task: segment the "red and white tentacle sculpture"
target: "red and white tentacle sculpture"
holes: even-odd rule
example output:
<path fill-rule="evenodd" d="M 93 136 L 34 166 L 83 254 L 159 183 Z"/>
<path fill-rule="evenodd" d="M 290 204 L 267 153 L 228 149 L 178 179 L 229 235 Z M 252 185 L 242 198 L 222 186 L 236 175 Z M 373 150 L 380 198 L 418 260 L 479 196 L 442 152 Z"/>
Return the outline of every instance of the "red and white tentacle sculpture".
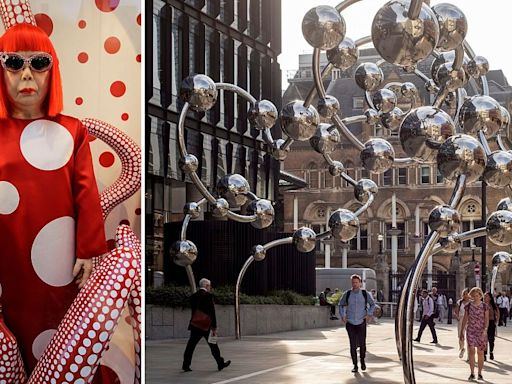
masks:
<path fill-rule="evenodd" d="M 20 352 L 19 351 L 17 341 L 5 324 L 3 320 L 3 316 L 1 312 L 1 305 L 0 307 L 0 383 L 25 383 L 27 378 Z"/>
<path fill-rule="evenodd" d="M 0 11 L 3 23 L 6 29 L 19 23 L 28 23 L 36 25 L 35 18 L 32 13 L 29 0 L 0 0 Z"/>

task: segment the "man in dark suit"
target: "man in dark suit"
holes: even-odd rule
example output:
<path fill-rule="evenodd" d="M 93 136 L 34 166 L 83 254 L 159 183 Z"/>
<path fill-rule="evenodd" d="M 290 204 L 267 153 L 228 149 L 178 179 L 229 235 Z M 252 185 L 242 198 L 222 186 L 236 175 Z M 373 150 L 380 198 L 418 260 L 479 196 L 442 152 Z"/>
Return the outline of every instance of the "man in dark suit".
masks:
<path fill-rule="evenodd" d="M 216 330 L 217 326 L 213 296 L 210 292 L 211 288 L 211 283 L 209 279 L 204 278 L 199 281 L 199 288 L 190 298 L 192 313 L 191 321 L 189 324 L 190 335 L 184 354 L 184 358 L 182 368 L 185 372 L 191 371 L 190 365 L 192 360 L 192 356 L 196 346 L 201 338 L 205 338 L 217 363 L 218 369 L 219 371 L 230 365 L 231 361 L 229 360 L 225 361 L 221 356 L 219 348 L 216 342 L 212 343 L 208 342 L 210 331 L 212 336 L 216 337 Z M 207 330 L 200 329 L 192 324 L 192 320 L 197 310 L 201 311 L 210 317 L 211 322 Z"/>

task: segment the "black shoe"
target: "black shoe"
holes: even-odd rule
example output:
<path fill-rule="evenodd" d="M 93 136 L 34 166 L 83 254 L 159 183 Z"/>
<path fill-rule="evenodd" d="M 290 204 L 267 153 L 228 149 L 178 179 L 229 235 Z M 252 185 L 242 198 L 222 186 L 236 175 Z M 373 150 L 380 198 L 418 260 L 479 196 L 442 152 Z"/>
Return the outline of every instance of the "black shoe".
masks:
<path fill-rule="evenodd" d="M 475 378 L 474 374 L 471 374 L 468 379 L 468 381 L 474 381 L 475 379 Z"/>
<path fill-rule="evenodd" d="M 419 342 L 420 342 L 420 339 L 419 338 L 415 338 L 414 341 Z"/>
<path fill-rule="evenodd" d="M 358 366 L 356 365 L 354 365 L 354 368 L 350 371 L 353 373 L 357 373 L 358 371 Z"/>
<path fill-rule="evenodd" d="M 494 356 L 492 352 L 490 354 L 490 360 L 494 360 Z"/>
<path fill-rule="evenodd" d="M 222 365 L 220 365 L 218 366 L 218 370 L 220 371 L 227 367 L 231 364 L 231 360 L 228 360 L 224 362 L 223 361 Z"/>
<path fill-rule="evenodd" d="M 484 361 L 487 361 L 487 357 L 488 356 L 484 355 Z"/>
<path fill-rule="evenodd" d="M 434 344 L 438 344 L 438 341 L 436 340 L 431 341 L 430 343 Z"/>
<path fill-rule="evenodd" d="M 190 367 L 187 367 L 183 366 L 182 369 L 184 372 L 188 372 L 192 371 Z"/>
<path fill-rule="evenodd" d="M 364 371 L 366 370 L 366 365 L 364 360 L 361 360 L 361 370 Z"/>
<path fill-rule="evenodd" d="M 478 380 L 482 380 L 483 381 L 484 380 L 482 375 L 480 374 L 478 374 Z"/>

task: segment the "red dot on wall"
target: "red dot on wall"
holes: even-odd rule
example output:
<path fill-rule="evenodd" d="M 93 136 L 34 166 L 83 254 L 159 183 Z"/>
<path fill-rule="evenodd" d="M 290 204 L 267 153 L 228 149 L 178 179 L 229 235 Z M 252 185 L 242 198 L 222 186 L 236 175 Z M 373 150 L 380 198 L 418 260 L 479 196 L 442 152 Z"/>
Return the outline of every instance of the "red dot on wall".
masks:
<path fill-rule="evenodd" d="M 124 113 L 121 115 L 121 119 L 124 121 L 127 121 L 129 119 L 129 115 L 128 113 Z"/>
<path fill-rule="evenodd" d="M 115 81 L 115 82 L 111 84 L 110 89 L 111 94 L 115 97 L 119 97 L 123 96 L 126 91 L 126 87 L 124 83 L 121 81 Z"/>
<path fill-rule="evenodd" d="M 124 225 L 122 224 L 130 226 L 130 224 L 129 220 L 125 219 L 121 220 L 119 223 L 119 225 Z"/>
<path fill-rule="evenodd" d="M 87 24 L 85 20 L 81 19 L 83 20 L 81 20 L 78 22 L 78 26 L 80 29 L 84 29 L 85 28 Z"/>
<path fill-rule="evenodd" d="M 115 161 L 114 155 L 110 152 L 104 152 L 100 155 L 99 160 L 100 164 L 104 167 L 106 168 L 111 167 L 114 163 L 114 159 Z"/>
<path fill-rule="evenodd" d="M 136 61 L 140 63 L 141 61 L 141 54 L 138 54 L 136 57 Z"/>
<path fill-rule="evenodd" d="M 37 26 L 44 30 L 49 37 L 52 34 L 53 30 L 53 22 L 51 18 L 46 14 L 42 13 L 41 13 L 34 15 L 34 16 Z"/>
<path fill-rule="evenodd" d="M 141 208 L 137 208 L 135 211 L 136 216 L 137 215 L 141 215 Z"/>
<path fill-rule="evenodd" d="M 120 41 L 117 37 L 111 36 L 106 39 L 104 43 L 104 48 L 106 52 L 110 54 L 114 54 L 118 52 L 121 46 L 121 42 Z"/>
<path fill-rule="evenodd" d="M 79 97 L 78 96 L 75 100 L 75 104 L 78 105 L 82 105 L 83 103 L 83 98 Z"/>
<path fill-rule="evenodd" d="M 110 12 L 114 10 L 119 6 L 120 0 L 95 0 L 96 7 L 101 11 L 104 12 Z"/>
<path fill-rule="evenodd" d="M 107 247 L 109 251 L 110 251 L 116 248 L 116 241 L 113 239 L 108 239 L 107 242 Z"/>
<path fill-rule="evenodd" d="M 137 18 L 136 20 L 138 25 L 140 26 L 141 24 L 141 14 L 138 14 Z"/>
<path fill-rule="evenodd" d="M 88 54 L 85 52 L 80 52 L 78 55 L 78 61 L 81 63 L 86 63 L 88 60 Z"/>

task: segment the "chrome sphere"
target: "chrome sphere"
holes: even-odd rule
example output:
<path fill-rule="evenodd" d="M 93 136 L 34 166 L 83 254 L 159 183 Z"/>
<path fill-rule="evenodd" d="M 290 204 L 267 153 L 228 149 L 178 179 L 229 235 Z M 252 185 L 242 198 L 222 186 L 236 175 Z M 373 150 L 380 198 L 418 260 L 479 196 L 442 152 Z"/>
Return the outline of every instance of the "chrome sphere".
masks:
<path fill-rule="evenodd" d="M 437 49 L 442 52 L 451 51 L 458 47 L 464 40 L 467 33 L 468 25 L 467 20 L 463 12 L 455 6 L 451 4 L 442 3 L 432 6 L 432 10 L 435 14 L 439 23 L 440 31 L 439 40 L 437 45 Z"/>
<path fill-rule="evenodd" d="M 502 116 L 502 127 L 501 125 L 502 130 L 506 130 L 507 129 L 510 122 L 511 117 L 509 112 L 506 107 L 500 106 L 500 108 Z"/>
<path fill-rule="evenodd" d="M 498 271 L 501 272 L 505 270 L 507 266 L 507 264 L 511 264 L 512 262 L 512 257 L 508 252 L 502 251 L 498 251 L 493 255 L 492 262 L 492 266 L 494 267 L 498 267 Z"/>
<path fill-rule="evenodd" d="M 340 106 L 338 99 L 334 96 L 326 95 L 325 98 L 320 98 L 317 105 L 318 112 L 323 118 L 329 119 L 338 113 Z"/>
<path fill-rule="evenodd" d="M 342 241 L 349 241 L 354 238 L 357 234 L 359 230 L 359 219 L 354 213 L 349 210 L 345 209 L 338 209 L 332 213 L 329 219 L 328 224 L 330 228 L 331 234 L 335 239 Z"/>
<path fill-rule="evenodd" d="M 450 51 L 448 52 L 444 52 L 439 54 L 432 62 L 430 71 L 432 79 L 437 86 L 441 84 L 438 78 L 439 68 L 444 64 L 450 64 L 450 70 L 455 58 L 455 51 Z M 469 74 L 467 72 L 467 67 L 468 59 L 464 56 L 463 61 L 462 69 L 463 68 L 465 72 L 465 76 L 466 82 L 469 78 Z"/>
<path fill-rule="evenodd" d="M 401 85 L 400 90 L 401 94 L 405 97 L 410 98 L 417 95 L 418 94 L 418 90 L 416 86 L 413 83 L 409 82 L 405 82 Z"/>
<path fill-rule="evenodd" d="M 510 197 L 506 197 L 506 198 L 501 199 L 497 206 L 496 210 L 498 211 L 501 210 L 507 210 L 512 212 L 512 200 Z"/>
<path fill-rule="evenodd" d="M 189 214 L 192 219 L 195 219 L 199 217 L 201 212 L 201 208 L 198 204 L 194 202 L 190 202 L 190 203 L 185 204 L 184 209 L 184 213 L 185 215 Z"/>
<path fill-rule="evenodd" d="M 312 47 L 327 50 L 337 47 L 341 43 L 345 36 L 346 28 L 344 19 L 336 9 L 330 6 L 320 5 L 309 10 L 305 15 L 302 22 L 302 32 L 305 39 Z"/>
<path fill-rule="evenodd" d="M 185 174 L 189 174 L 194 172 L 198 169 L 199 163 L 197 157 L 191 154 L 188 154 L 184 157 L 180 158 L 178 164 L 180 168 Z"/>
<path fill-rule="evenodd" d="M 335 126 L 330 124 L 320 123 L 314 136 L 309 139 L 310 143 L 313 149 L 317 152 L 321 154 L 331 154 L 335 150 L 336 146 L 341 140 L 340 134 Z"/>
<path fill-rule="evenodd" d="M 251 126 L 259 130 L 267 129 L 273 127 L 278 117 L 278 111 L 274 104 L 267 100 L 260 100 L 255 103 L 249 108 L 247 116 Z"/>
<path fill-rule="evenodd" d="M 247 209 L 247 214 L 256 216 L 256 220 L 250 223 L 252 226 L 258 229 L 266 228 L 272 224 L 275 215 L 273 206 L 271 201 L 264 199 L 257 199 L 259 200 L 254 200 L 249 203 Z"/>
<path fill-rule="evenodd" d="M 493 152 L 487 159 L 487 164 L 483 176 L 489 186 L 496 188 L 503 188 L 512 183 L 512 152 L 508 151 L 503 151 L 499 150 Z"/>
<path fill-rule="evenodd" d="M 212 207 L 212 214 L 213 216 L 218 218 L 225 217 L 227 214 L 229 210 L 229 204 L 227 200 L 223 198 L 218 198 L 215 202 Z"/>
<path fill-rule="evenodd" d="M 363 90 L 372 92 L 378 89 L 383 81 L 384 77 L 382 70 L 375 63 L 368 62 L 364 63 L 361 63 L 357 68 L 354 75 L 356 84 Z"/>
<path fill-rule="evenodd" d="M 175 264 L 185 267 L 190 265 L 196 260 L 198 252 L 197 248 L 195 244 L 189 240 L 179 240 L 172 244 L 169 251 L 170 255 L 173 260 Z"/>
<path fill-rule="evenodd" d="M 451 181 L 456 181 L 459 175 L 464 174 L 467 178 L 467 182 L 470 183 L 478 180 L 483 173 L 486 165 L 486 156 L 483 148 L 479 141 L 471 136 L 463 134 L 457 134 L 447 139 L 440 147 L 437 154 L 437 165 L 439 170 L 443 177 Z"/>
<path fill-rule="evenodd" d="M 474 78 L 479 78 L 477 77 L 483 76 L 487 74 L 489 70 L 489 64 L 486 58 L 481 56 L 475 56 L 474 59 L 470 60 L 467 65 L 467 70 L 470 76 Z"/>
<path fill-rule="evenodd" d="M 373 20 L 371 34 L 374 46 L 383 59 L 392 64 L 404 67 L 410 67 L 415 65 L 426 58 L 432 53 L 438 42 L 440 33 L 439 26 L 436 16 L 432 10 L 427 5 L 423 4 L 419 16 L 415 21 L 408 18 L 408 11 L 410 4 L 410 0 L 392 0 L 387 3 L 378 11 Z"/>
<path fill-rule="evenodd" d="M 198 112 L 205 112 L 212 108 L 216 102 L 218 93 L 215 83 L 209 76 L 199 74 L 189 76 L 183 80 L 180 90 L 180 97 L 186 102 L 190 104 L 191 109 Z"/>
<path fill-rule="evenodd" d="M 379 113 L 375 110 L 370 108 L 365 111 L 364 114 L 366 116 L 366 120 L 367 124 L 371 125 L 375 125 L 376 124 L 380 121 L 380 117 Z"/>
<path fill-rule="evenodd" d="M 272 155 L 276 160 L 280 160 L 280 161 L 284 160 L 289 152 L 289 148 L 285 149 L 287 150 L 282 149 L 282 147 L 285 142 L 286 141 L 282 139 L 278 139 L 274 141 L 272 148 Z"/>
<path fill-rule="evenodd" d="M 465 133 L 471 134 L 475 134 L 482 129 L 488 138 L 493 136 L 498 132 L 502 125 L 502 121 L 503 117 L 500 104 L 496 100 L 488 96 L 475 95 L 465 100 L 459 111 L 459 123 L 463 128 Z"/>
<path fill-rule="evenodd" d="M 370 194 L 377 194 L 378 190 L 378 187 L 374 181 L 370 179 L 362 178 L 357 183 L 354 187 L 354 195 L 356 199 L 360 202 L 364 204 L 369 200 Z"/>
<path fill-rule="evenodd" d="M 430 162 L 434 160 L 438 150 L 442 143 L 451 136 L 455 134 L 455 126 L 453 121 L 449 115 L 440 109 L 429 106 L 423 106 L 411 110 L 404 118 L 400 126 L 400 141 L 403 149 L 409 157 L 422 162 Z"/>
<path fill-rule="evenodd" d="M 294 140 L 303 141 L 309 140 L 315 133 L 319 122 L 319 116 L 317 110 L 312 106 L 305 108 L 302 101 L 293 101 L 284 106 L 281 112 L 281 125 L 284 132 Z"/>
<path fill-rule="evenodd" d="M 344 170 L 344 167 L 342 163 L 338 161 L 333 161 L 333 164 L 330 164 L 328 168 L 329 172 L 331 175 L 332 176 L 340 176 Z"/>
<path fill-rule="evenodd" d="M 439 87 L 438 87 L 433 79 L 429 79 L 425 84 L 425 88 L 427 92 L 431 94 L 435 94 L 439 91 Z"/>
<path fill-rule="evenodd" d="M 462 67 L 457 70 L 453 69 L 453 63 L 448 62 L 440 65 L 437 71 L 435 79 L 437 80 L 437 84 L 448 89 L 450 91 L 456 91 L 457 89 L 462 87 L 466 84 L 467 80 L 465 72 Z"/>
<path fill-rule="evenodd" d="M 378 173 L 384 172 L 392 166 L 395 157 L 395 153 L 392 145 L 386 140 L 379 138 L 374 138 L 367 141 L 364 148 L 360 153 L 360 158 L 364 168 L 371 172 Z"/>
<path fill-rule="evenodd" d="M 459 229 L 461 220 L 460 216 L 457 210 L 453 208 L 448 205 L 439 205 L 432 210 L 429 215 L 429 226 L 432 231 L 437 231 L 441 237 L 447 237 L 450 233 L 455 232 Z"/>
<path fill-rule="evenodd" d="M 217 192 L 222 198 L 226 199 L 230 207 L 239 207 L 247 202 L 247 193 L 250 192 L 250 187 L 248 181 L 242 176 L 238 174 L 229 174 L 224 176 L 218 181 L 217 186 Z"/>
<path fill-rule="evenodd" d="M 326 52 L 327 58 L 331 64 L 335 67 L 344 71 L 352 67 L 357 61 L 359 57 L 359 51 L 353 40 L 347 37 L 339 44 L 339 46 L 331 49 Z"/>
<path fill-rule="evenodd" d="M 261 261 L 265 259 L 266 255 L 266 251 L 263 245 L 256 245 L 252 247 L 251 254 L 255 261 Z"/>
<path fill-rule="evenodd" d="M 292 243 L 299 252 L 307 253 L 312 251 L 315 249 L 316 241 L 316 233 L 311 229 L 307 227 L 301 227 L 294 232 L 292 236 Z"/>
<path fill-rule="evenodd" d="M 404 115 L 403 111 L 400 108 L 396 107 L 393 110 L 387 113 L 383 113 L 381 116 L 381 122 L 384 127 L 393 131 L 397 131 L 399 129 L 402 119 Z"/>
<path fill-rule="evenodd" d="M 386 113 L 391 112 L 396 106 L 397 98 L 394 92 L 389 89 L 384 88 L 378 90 L 373 94 L 372 99 L 374 105 L 377 110 L 381 112 Z"/>
<path fill-rule="evenodd" d="M 512 244 L 512 212 L 510 211 L 501 210 L 492 213 L 487 220 L 486 227 L 488 238 L 491 242 L 499 246 L 507 246 Z"/>
<path fill-rule="evenodd" d="M 462 246 L 460 239 L 456 238 L 457 232 L 456 234 L 455 232 L 450 234 L 446 237 L 440 239 L 439 241 L 445 252 L 448 253 L 452 254 L 456 252 L 461 250 Z"/>

